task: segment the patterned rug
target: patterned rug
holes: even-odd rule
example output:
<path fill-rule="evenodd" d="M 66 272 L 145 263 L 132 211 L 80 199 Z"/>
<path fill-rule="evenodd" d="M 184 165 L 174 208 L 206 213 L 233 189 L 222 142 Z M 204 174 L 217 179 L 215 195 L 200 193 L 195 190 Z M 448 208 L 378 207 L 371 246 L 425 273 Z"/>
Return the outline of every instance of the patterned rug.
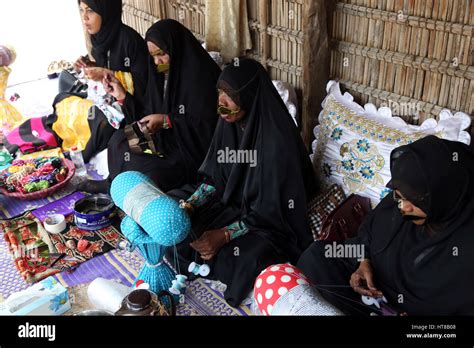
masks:
<path fill-rule="evenodd" d="M 30 212 L 13 219 L 0 221 L 0 230 L 3 234 L 3 238 L 7 243 L 8 249 L 13 256 L 15 265 L 22 277 L 27 283 L 35 283 L 54 274 L 74 268 L 79 264 L 115 249 L 118 243 L 123 237 L 117 229 L 112 226 L 92 232 L 79 229 L 72 223 L 73 215 L 66 216 L 67 228 L 62 234 L 51 234 L 46 231 L 41 222 Z M 56 256 L 50 253 L 53 249 L 57 252 Z M 117 217 L 116 224 L 120 221 Z"/>
<path fill-rule="evenodd" d="M 83 263 L 71 273 L 65 272 L 60 273 L 54 276 L 61 284 L 67 287 L 75 287 L 79 285 L 89 283 L 98 277 L 114 280 L 130 286 L 136 277 L 144 261 L 141 255 L 137 252 L 130 253 L 115 250 Z M 178 305 L 178 315 L 183 316 L 247 316 L 252 315 L 249 306 L 242 306 L 238 308 L 231 307 L 226 303 L 217 283 L 201 279 L 191 282 L 186 292 L 184 303 Z M 0 297 L 7 298 L 14 292 L 25 289 L 30 286 L 21 277 L 15 266 L 5 241 L 0 237 Z"/>
<path fill-rule="evenodd" d="M 138 274 L 144 262 L 143 257 L 136 251 L 132 253 L 116 250 L 95 258 L 82 264 L 72 273 L 63 272 L 55 276 L 58 281 L 66 287 L 70 287 L 90 282 L 99 277 L 114 280 L 128 286 L 131 286 Z M 203 279 L 199 279 L 191 283 L 186 291 L 184 303 L 178 305 L 178 315 L 183 316 L 247 316 L 252 315 L 249 306 L 244 305 L 239 308 L 230 307 L 226 302 L 222 294 L 219 290 L 220 287 L 218 283 L 209 281 Z"/>

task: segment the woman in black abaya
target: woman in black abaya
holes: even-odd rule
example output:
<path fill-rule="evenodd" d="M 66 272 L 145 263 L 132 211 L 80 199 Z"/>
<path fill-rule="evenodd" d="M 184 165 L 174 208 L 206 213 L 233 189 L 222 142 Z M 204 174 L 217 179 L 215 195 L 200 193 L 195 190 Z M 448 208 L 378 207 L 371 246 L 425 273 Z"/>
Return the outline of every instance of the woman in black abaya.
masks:
<path fill-rule="evenodd" d="M 94 67 L 103 68 L 113 72 L 130 73 L 133 86 L 133 97 L 128 92 L 121 102 L 124 108 L 132 108 L 138 111 L 142 110 L 149 72 L 147 48 L 144 40 L 135 30 L 122 23 L 122 0 L 79 0 L 82 21 L 86 30 L 91 34 L 92 52 L 95 63 L 89 62 L 81 57 L 74 65 L 76 70 L 86 69 L 89 74 L 99 76 L 99 80 L 105 79 L 105 69 L 93 69 Z M 109 141 L 116 129 L 110 125 L 104 114 L 99 110 L 95 108 L 94 117 L 88 121 L 91 129 L 91 137 L 83 153 L 84 158 L 87 163 L 96 154 L 106 149 Z M 124 123 L 129 124 L 138 120 L 134 114 L 126 114 Z"/>
<path fill-rule="evenodd" d="M 224 296 L 230 305 L 238 306 L 249 293 L 258 274 L 269 265 L 289 261 L 296 262 L 300 254 L 311 242 L 312 238 L 306 214 L 306 204 L 315 192 L 315 180 L 308 154 L 293 121 L 267 73 L 258 62 L 248 59 L 241 59 L 225 68 L 218 82 L 220 111 L 221 116 L 209 152 L 199 171 L 203 183 L 199 187 L 188 185 L 182 189 L 168 192 L 173 198 L 187 200 L 180 203 L 192 214 L 192 232 L 189 238 L 177 246 L 177 256 L 171 247 L 167 254 L 169 261 L 178 256 L 180 271 L 185 274 L 191 261 L 200 263 L 208 262 L 211 269 L 209 278 L 220 280 L 228 286 Z M 238 157 L 225 157 L 242 149 L 248 161 L 237 161 Z"/>
<path fill-rule="evenodd" d="M 376 297 L 385 296 L 391 306 L 410 315 L 461 315 L 474 314 L 474 255 L 471 251 L 474 247 L 474 156 L 466 145 L 429 136 L 414 143 L 394 150 L 391 156 L 392 179 L 387 186 L 394 190 L 394 196 L 387 196 L 364 222 L 356 238 L 346 242 L 352 244 L 362 243 L 365 248 L 365 260 L 359 263 L 353 259 L 328 259 L 324 257 L 324 243 L 314 243 L 302 256 L 298 265 L 316 286 L 325 284 L 320 291 L 323 296 L 348 314 L 358 315 L 374 311 L 360 304 L 361 294 Z"/>
<path fill-rule="evenodd" d="M 164 96 L 162 83 L 150 76 L 147 98 L 147 115 L 140 122 L 154 134 L 156 148 L 166 157 L 162 158 L 155 155 L 145 154 L 138 155 L 131 153 L 124 131 L 119 131 L 113 136 L 109 144 L 109 162 L 110 179 L 125 171 L 139 171 L 147 175 L 164 191 L 174 189 L 188 183 L 195 183 L 198 169 L 204 159 L 212 139 L 218 117 L 216 112 L 217 96 L 215 86 L 221 70 L 189 30 L 177 21 L 168 19 L 157 22 L 149 29 L 146 36 L 149 51 L 154 60 L 153 71 L 161 67 L 163 62 L 169 62 L 169 71 Z"/>

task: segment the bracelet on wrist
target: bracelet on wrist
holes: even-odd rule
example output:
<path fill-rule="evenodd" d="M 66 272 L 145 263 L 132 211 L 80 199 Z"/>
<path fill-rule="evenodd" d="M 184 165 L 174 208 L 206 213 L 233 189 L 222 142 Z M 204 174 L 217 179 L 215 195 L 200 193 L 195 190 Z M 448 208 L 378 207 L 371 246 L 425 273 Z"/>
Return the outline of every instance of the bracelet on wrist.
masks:
<path fill-rule="evenodd" d="M 229 230 L 225 227 L 226 228 L 223 228 L 226 240 L 226 244 L 230 243 L 231 239 L 231 234 Z"/>
<path fill-rule="evenodd" d="M 163 127 L 161 128 L 165 129 L 169 129 L 170 127 L 168 120 L 168 116 L 164 116 L 163 123 Z"/>

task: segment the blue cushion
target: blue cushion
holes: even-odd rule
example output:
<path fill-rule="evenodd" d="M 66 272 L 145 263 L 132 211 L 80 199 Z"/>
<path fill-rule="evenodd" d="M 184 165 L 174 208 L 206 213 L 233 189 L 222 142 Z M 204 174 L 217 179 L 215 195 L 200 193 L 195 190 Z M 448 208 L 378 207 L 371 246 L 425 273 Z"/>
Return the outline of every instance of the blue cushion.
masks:
<path fill-rule="evenodd" d="M 177 202 L 158 189 L 148 177 L 141 173 L 137 172 L 126 172 L 117 176 L 113 182 L 111 188 L 111 195 L 116 205 L 126 213 L 131 218 L 157 243 L 164 246 L 173 246 L 183 241 L 187 236 L 191 227 L 191 223 L 188 214 L 181 208 Z"/>

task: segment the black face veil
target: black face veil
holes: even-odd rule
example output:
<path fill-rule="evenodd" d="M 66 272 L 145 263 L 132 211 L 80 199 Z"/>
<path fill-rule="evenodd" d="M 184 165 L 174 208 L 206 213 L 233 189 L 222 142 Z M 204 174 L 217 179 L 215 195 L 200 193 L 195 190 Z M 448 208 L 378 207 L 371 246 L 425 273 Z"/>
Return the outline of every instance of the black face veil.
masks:
<path fill-rule="evenodd" d="M 156 23 L 147 31 L 146 40 L 152 42 L 170 56 L 170 67 L 166 91 L 162 97 L 163 81 L 156 78 L 156 67 L 150 58 L 150 74 L 154 74 L 155 78 L 149 77 L 148 97 L 149 109 L 154 113 L 170 114 L 173 130 L 164 130 L 158 134 L 158 146 L 166 154 L 179 153 L 183 164 L 187 168 L 189 173 L 196 173 L 205 157 L 213 136 L 217 120 L 217 114 L 216 110 L 217 98 L 216 84 L 221 70 L 190 31 L 176 20 L 166 19 Z M 189 182 L 194 181 L 188 177 Z"/>
<path fill-rule="evenodd" d="M 393 151 L 391 157 L 392 179 L 388 185 L 391 189 L 397 189 L 417 206 L 424 210 L 428 217 L 425 226 L 417 226 L 408 221 L 404 221 L 395 203 L 390 197 L 386 197 L 371 215 L 370 224 L 370 253 L 375 274 L 384 292 L 395 301 L 399 293 L 404 295 L 404 307 L 409 313 L 439 315 L 474 312 L 474 284 L 470 275 L 474 272 L 472 250 L 474 246 L 474 156 L 465 144 L 441 139 L 434 136 L 429 136 L 409 145 L 403 146 Z"/>
<path fill-rule="evenodd" d="M 438 224 L 449 223 L 459 215 L 473 195 L 474 168 L 472 154 L 464 144 L 440 139 L 434 136 L 429 136 L 411 144 L 395 149 L 391 155 L 391 171 L 392 179 L 387 186 L 391 188 L 400 190 L 404 196 L 428 215 L 427 222 Z"/>

